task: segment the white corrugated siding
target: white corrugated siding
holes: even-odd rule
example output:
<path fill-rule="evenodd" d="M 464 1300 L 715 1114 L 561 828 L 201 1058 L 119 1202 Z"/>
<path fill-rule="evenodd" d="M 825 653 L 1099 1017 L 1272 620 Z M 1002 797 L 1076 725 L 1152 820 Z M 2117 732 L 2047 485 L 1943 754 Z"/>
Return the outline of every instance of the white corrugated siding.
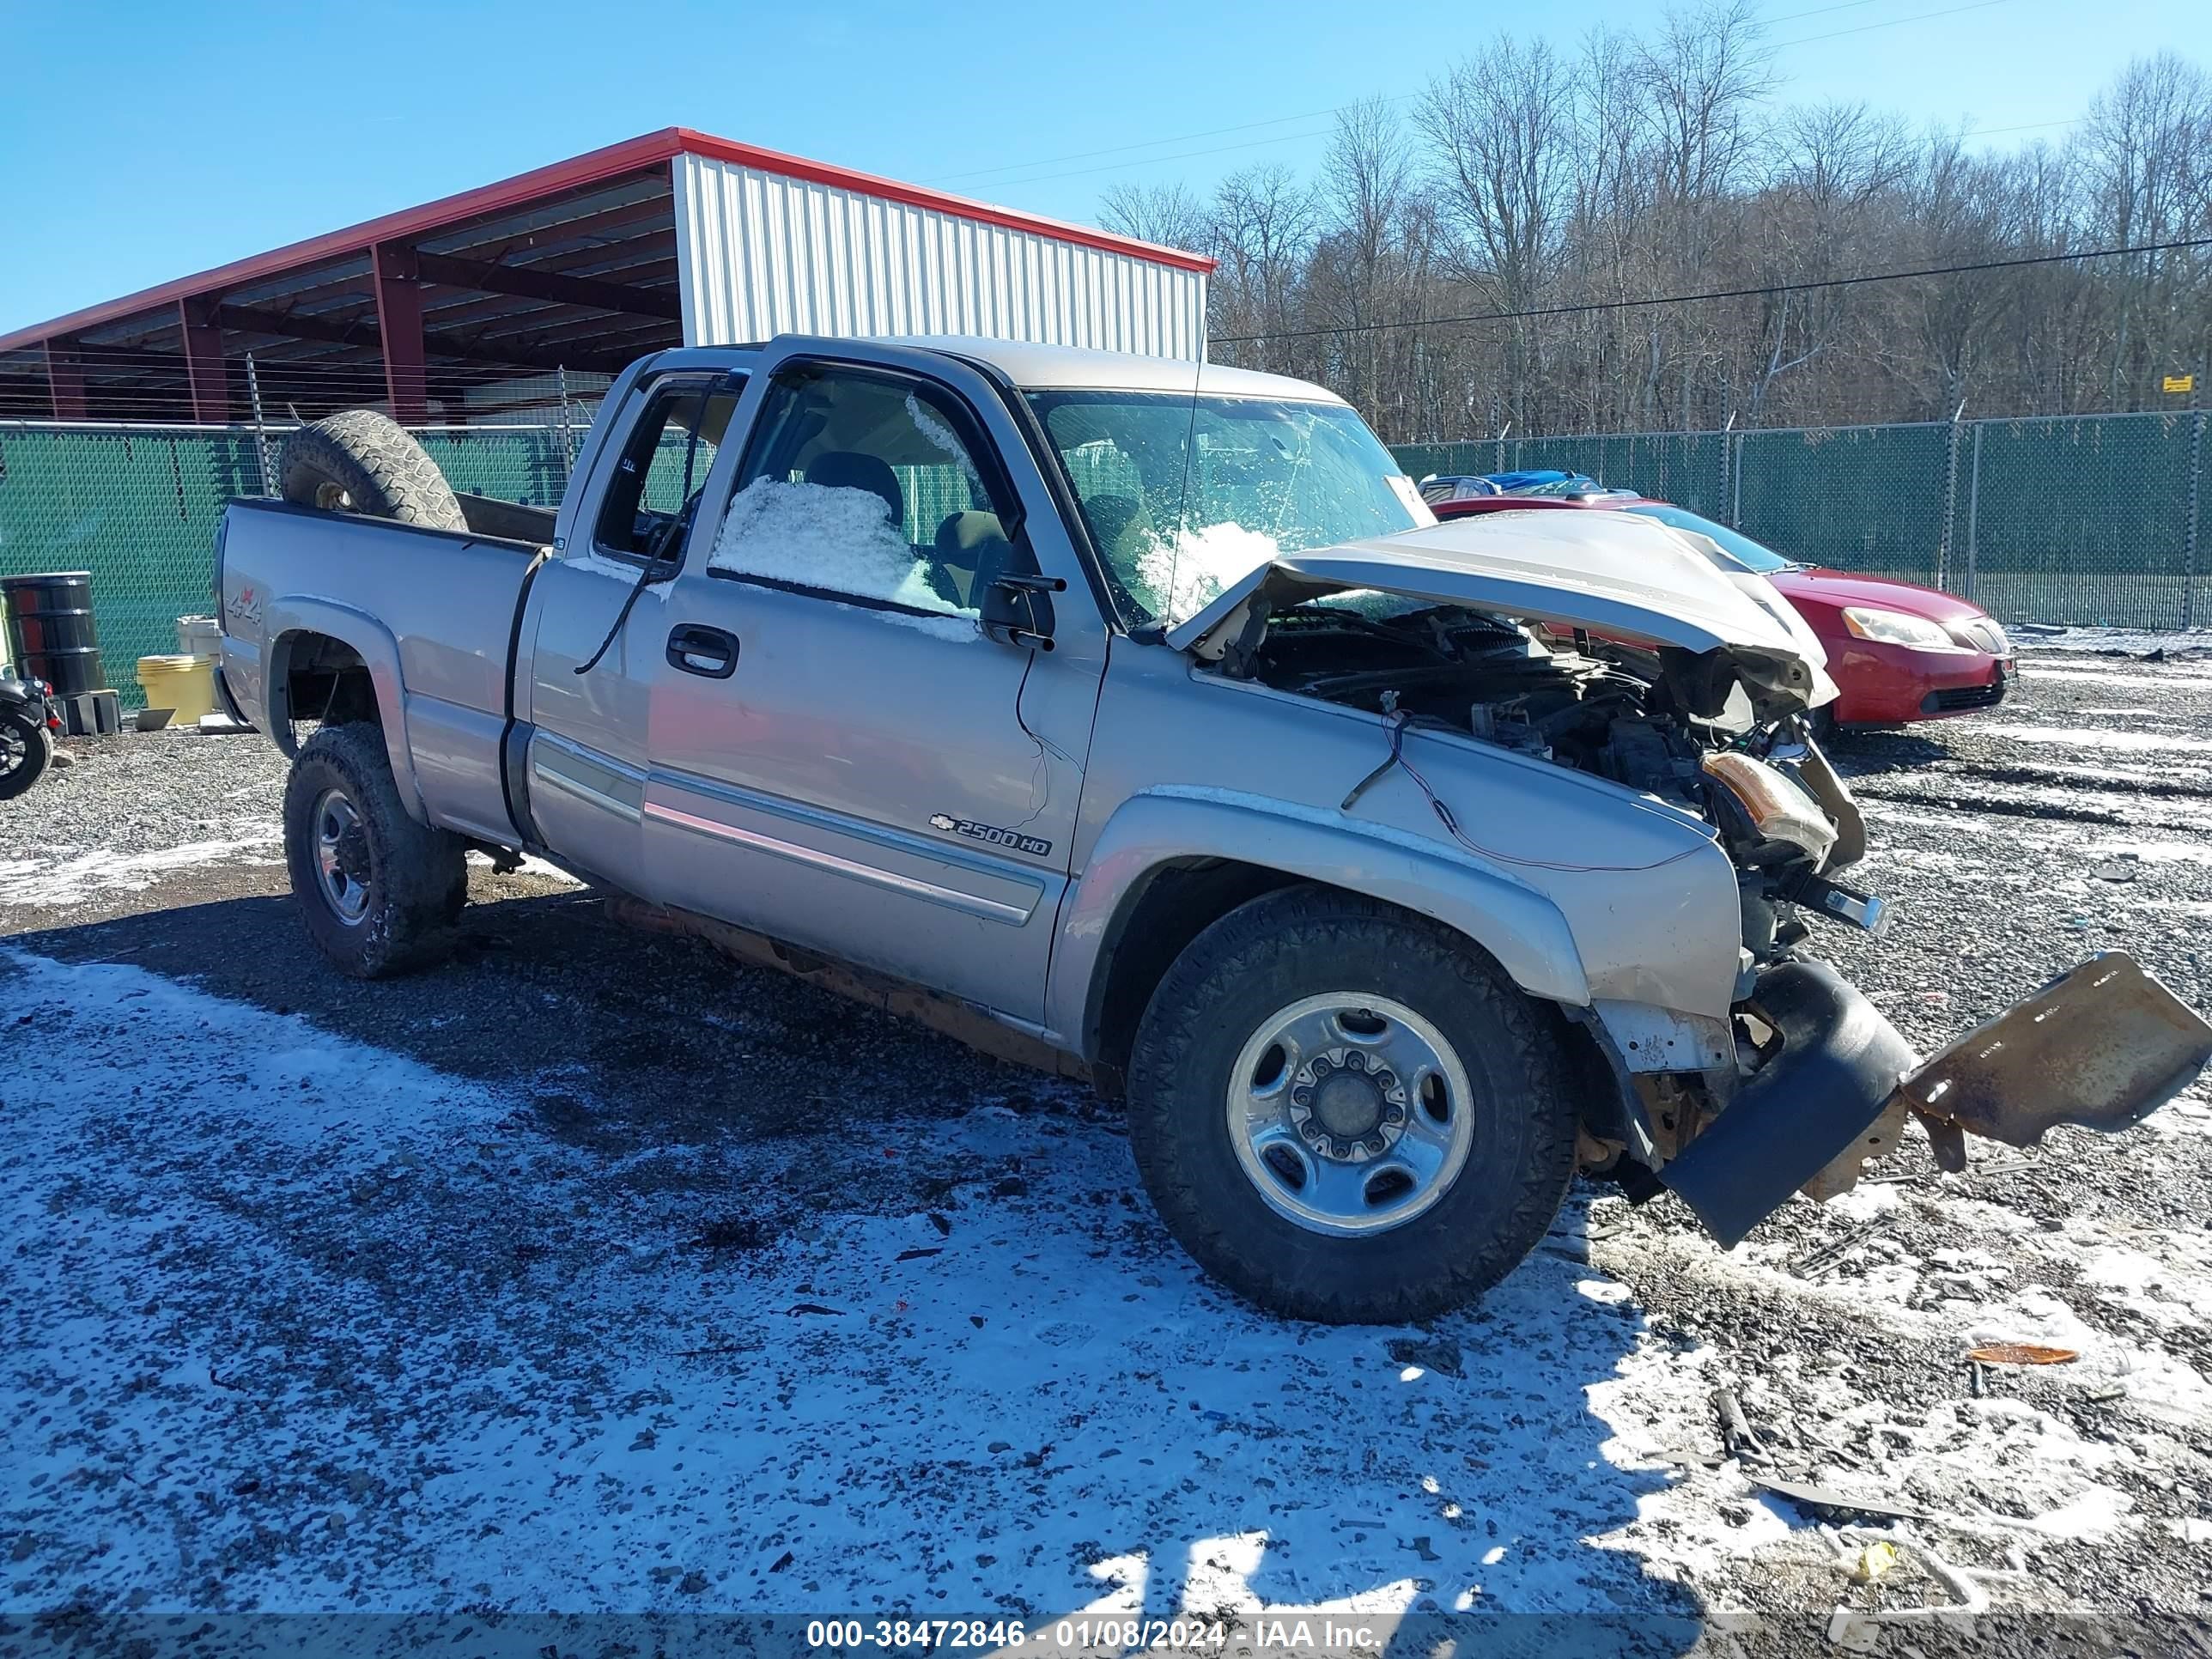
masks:
<path fill-rule="evenodd" d="M 675 211 L 684 340 L 692 345 L 764 341 L 782 331 L 854 337 L 933 333 L 969 334 L 1193 360 L 1204 354 L 1205 276 L 1201 272 L 686 153 L 674 158 Z"/>

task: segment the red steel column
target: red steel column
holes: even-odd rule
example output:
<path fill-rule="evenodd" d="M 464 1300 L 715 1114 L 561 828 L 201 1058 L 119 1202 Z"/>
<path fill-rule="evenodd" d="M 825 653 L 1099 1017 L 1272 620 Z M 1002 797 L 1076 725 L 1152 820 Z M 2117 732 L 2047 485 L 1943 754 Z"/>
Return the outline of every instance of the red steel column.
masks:
<path fill-rule="evenodd" d="M 230 399 L 220 329 L 214 320 L 215 295 L 180 301 L 179 306 L 193 418 L 201 423 L 224 424 L 230 419 Z"/>
<path fill-rule="evenodd" d="M 375 246 L 372 253 L 378 320 L 392 418 L 404 424 L 420 424 L 427 419 L 425 359 L 421 284 L 417 279 L 414 249 L 404 244 L 390 243 Z"/>
<path fill-rule="evenodd" d="M 71 341 L 48 339 L 45 348 L 53 417 L 61 420 L 81 420 L 88 418 L 88 408 L 81 362 Z"/>

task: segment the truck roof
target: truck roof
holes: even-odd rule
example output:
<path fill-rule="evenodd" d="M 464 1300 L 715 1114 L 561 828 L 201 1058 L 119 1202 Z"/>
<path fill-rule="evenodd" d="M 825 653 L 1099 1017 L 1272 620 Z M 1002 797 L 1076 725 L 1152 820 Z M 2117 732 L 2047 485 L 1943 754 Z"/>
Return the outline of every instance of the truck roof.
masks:
<path fill-rule="evenodd" d="M 915 335 L 894 342 L 979 360 L 994 366 L 1023 389 L 1103 389 L 1213 395 L 1340 404 L 1342 399 L 1319 386 L 1284 376 L 1189 361 L 976 337 Z"/>
<path fill-rule="evenodd" d="M 934 350 L 988 363 L 1024 390 L 1094 389 L 1192 394 L 1340 404 L 1344 401 L 1323 387 L 1290 377 L 1181 360 L 968 336 L 927 335 L 885 337 L 881 343 Z M 678 348 L 657 356 L 660 369 L 749 366 L 763 348 L 758 344 Z"/>

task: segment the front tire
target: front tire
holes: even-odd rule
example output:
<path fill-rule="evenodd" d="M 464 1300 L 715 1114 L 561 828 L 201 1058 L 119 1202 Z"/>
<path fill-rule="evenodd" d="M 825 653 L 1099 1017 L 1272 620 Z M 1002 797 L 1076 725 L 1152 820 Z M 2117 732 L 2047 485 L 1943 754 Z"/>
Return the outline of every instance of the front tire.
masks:
<path fill-rule="evenodd" d="M 51 731 L 44 723 L 13 708 L 0 711 L 0 799 L 14 799 L 30 790 L 52 763 L 56 751 Z"/>
<path fill-rule="evenodd" d="M 1546 1234 L 1573 1176 L 1577 1116 L 1561 1043 L 1532 1003 L 1469 945 L 1437 923 L 1352 894 L 1304 886 L 1262 896 L 1212 924 L 1177 959 L 1151 1000 L 1133 1050 L 1127 1094 L 1131 1141 L 1147 1189 L 1170 1231 L 1204 1269 L 1239 1294 L 1273 1312 L 1335 1324 L 1422 1320 L 1465 1304 L 1506 1275 Z"/>
<path fill-rule="evenodd" d="M 372 724 L 356 723 L 320 729 L 302 748 L 288 780 L 284 805 L 286 856 L 291 883 L 310 936 L 336 967 L 355 978 L 374 979 L 425 965 L 444 956 L 465 896 L 465 848 L 461 838 L 419 823 L 407 814 L 393 780 L 381 730 Z"/>

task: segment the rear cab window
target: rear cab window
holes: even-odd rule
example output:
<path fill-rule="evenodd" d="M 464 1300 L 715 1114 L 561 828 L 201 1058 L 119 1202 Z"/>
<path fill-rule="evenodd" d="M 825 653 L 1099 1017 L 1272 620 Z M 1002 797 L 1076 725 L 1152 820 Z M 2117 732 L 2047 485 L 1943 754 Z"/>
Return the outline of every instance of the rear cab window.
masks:
<path fill-rule="evenodd" d="M 652 386 L 605 489 L 592 538 L 591 552 L 632 564 L 680 557 L 714 457 L 736 407 L 741 386 L 726 375 L 668 376 Z"/>

